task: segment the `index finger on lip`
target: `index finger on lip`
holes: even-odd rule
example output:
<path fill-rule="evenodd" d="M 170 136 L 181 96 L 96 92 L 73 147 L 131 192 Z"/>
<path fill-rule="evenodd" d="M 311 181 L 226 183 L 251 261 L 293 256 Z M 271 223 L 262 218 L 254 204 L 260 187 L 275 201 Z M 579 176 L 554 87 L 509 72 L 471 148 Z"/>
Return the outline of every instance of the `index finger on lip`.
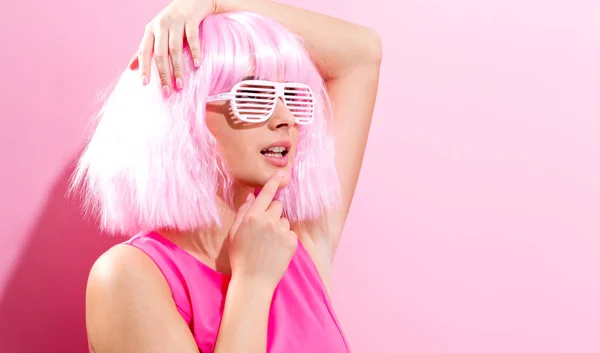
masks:
<path fill-rule="evenodd" d="M 281 171 L 278 171 L 267 181 L 256 198 L 251 206 L 250 211 L 259 210 L 263 211 L 267 210 L 275 195 L 279 187 L 282 178 Z"/>

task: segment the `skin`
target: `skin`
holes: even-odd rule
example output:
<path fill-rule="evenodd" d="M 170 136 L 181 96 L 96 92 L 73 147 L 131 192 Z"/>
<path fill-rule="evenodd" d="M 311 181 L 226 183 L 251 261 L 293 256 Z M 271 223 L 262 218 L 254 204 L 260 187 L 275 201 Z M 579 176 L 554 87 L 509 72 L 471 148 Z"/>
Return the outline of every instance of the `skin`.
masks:
<path fill-rule="evenodd" d="M 166 237 L 215 270 L 233 276 L 226 296 L 224 312 L 215 349 L 215 353 L 246 352 L 265 352 L 268 315 L 274 289 L 285 271 L 299 240 L 310 254 L 329 293 L 332 263 L 351 203 L 362 163 L 376 97 L 381 59 L 380 37 L 372 30 L 334 18 L 290 6 L 262 0 L 174 0 L 148 24 L 137 56 L 130 62 L 130 68 L 139 70 L 142 85 L 152 79 L 160 79 L 165 96 L 184 86 L 181 55 L 184 34 L 199 65 L 200 54 L 196 30 L 201 20 L 209 13 L 240 10 L 253 12 L 273 18 L 303 38 L 325 81 L 332 102 L 337 168 L 342 191 L 342 207 L 311 223 L 291 224 L 282 216 L 281 204 L 272 200 L 276 190 L 289 183 L 289 169 L 293 163 L 293 153 L 298 137 L 298 129 L 289 111 L 280 100 L 273 115 L 266 123 L 249 125 L 233 118 L 226 103 L 218 102 L 207 106 L 207 126 L 216 138 L 236 181 L 235 206 L 230 207 L 217 197 L 223 228 L 183 233 L 160 232 Z M 199 352 L 193 337 L 176 308 L 166 281 L 152 260 L 135 247 L 118 245 L 105 252 L 95 263 L 90 273 L 86 295 L 86 320 L 90 349 L 98 353 L 121 352 Z M 293 142 L 290 162 L 286 168 L 277 168 L 265 162 L 259 150 L 270 143 L 287 138 Z M 150 78 L 150 61 L 154 57 L 160 70 L 158 78 Z M 258 197 L 246 198 L 257 187 L 263 187 Z M 174 70 L 168 65 L 169 55 Z"/>

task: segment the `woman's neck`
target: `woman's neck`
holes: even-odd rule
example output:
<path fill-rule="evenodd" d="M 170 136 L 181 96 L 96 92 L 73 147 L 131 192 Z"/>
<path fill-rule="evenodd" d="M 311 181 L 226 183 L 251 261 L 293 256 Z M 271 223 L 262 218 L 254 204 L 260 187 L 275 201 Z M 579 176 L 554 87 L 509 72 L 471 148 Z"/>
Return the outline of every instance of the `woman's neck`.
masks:
<path fill-rule="evenodd" d="M 196 258 L 203 263 L 219 272 L 227 275 L 231 275 L 231 268 L 229 259 L 228 242 L 229 230 L 236 216 L 238 210 L 245 201 L 248 194 L 254 192 L 254 188 L 246 187 L 236 187 L 234 190 L 233 204 L 231 205 L 221 196 L 216 197 L 218 211 L 221 223 L 221 227 L 214 226 L 207 228 L 188 231 L 160 231 L 159 233 Z"/>

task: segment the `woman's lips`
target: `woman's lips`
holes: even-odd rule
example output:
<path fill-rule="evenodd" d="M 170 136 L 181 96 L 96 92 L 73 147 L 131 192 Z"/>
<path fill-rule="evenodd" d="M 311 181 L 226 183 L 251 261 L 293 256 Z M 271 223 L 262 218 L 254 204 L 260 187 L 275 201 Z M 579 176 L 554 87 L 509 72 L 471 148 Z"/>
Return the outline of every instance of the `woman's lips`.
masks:
<path fill-rule="evenodd" d="M 288 165 L 289 161 L 289 153 L 292 148 L 292 140 L 278 140 L 262 148 L 261 155 L 266 158 L 268 162 L 277 167 L 284 167 Z M 281 154 L 281 157 L 277 156 Z"/>
<path fill-rule="evenodd" d="M 289 152 L 282 157 L 273 157 L 261 154 L 263 157 L 267 159 L 267 161 L 277 167 L 285 167 L 289 162 Z"/>

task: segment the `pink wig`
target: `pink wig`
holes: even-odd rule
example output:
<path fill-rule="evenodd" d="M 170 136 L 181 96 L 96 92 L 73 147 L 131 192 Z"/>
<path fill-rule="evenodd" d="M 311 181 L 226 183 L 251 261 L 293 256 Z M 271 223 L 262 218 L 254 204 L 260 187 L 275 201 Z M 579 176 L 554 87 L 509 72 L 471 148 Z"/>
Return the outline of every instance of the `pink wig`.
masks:
<path fill-rule="evenodd" d="M 165 228 L 188 230 L 221 225 L 216 202 L 216 194 L 221 191 L 227 202 L 232 203 L 233 182 L 222 160 L 217 142 L 205 125 L 206 98 L 210 95 L 229 91 L 235 83 L 250 75 L 266 80 L 302 82 L 311 86 L 317 97 L 317 111 L 313 124 L 299 127 L 300 133 L 289 185 L 277 193 L 276 198 L 283 203 L 284 216 L 293 222 L 314 219 L 337 206 L 339 199 L 339 184 L 334 163 L 334 146 L 329 117 L 330 107 L 323 80 L 310 58 L 300 39 L 273 20 L 252 13 L 233 12 L 207 16 L 198 28 L 203 57 L 200 69 L 194 69 L 189 47 L 184 47 L 184 88 L 167 98 L 162 97 L 157 68 L 153 60 L 151 84 L 142 86 L 139 71 L 125 70 L 99 110 L 94 131 L 78 162 L 72 178 L 71 190 L 83 189 L 85 210 L 99 215 L 101 229 L 131 235 L 140 231 Z"/>

